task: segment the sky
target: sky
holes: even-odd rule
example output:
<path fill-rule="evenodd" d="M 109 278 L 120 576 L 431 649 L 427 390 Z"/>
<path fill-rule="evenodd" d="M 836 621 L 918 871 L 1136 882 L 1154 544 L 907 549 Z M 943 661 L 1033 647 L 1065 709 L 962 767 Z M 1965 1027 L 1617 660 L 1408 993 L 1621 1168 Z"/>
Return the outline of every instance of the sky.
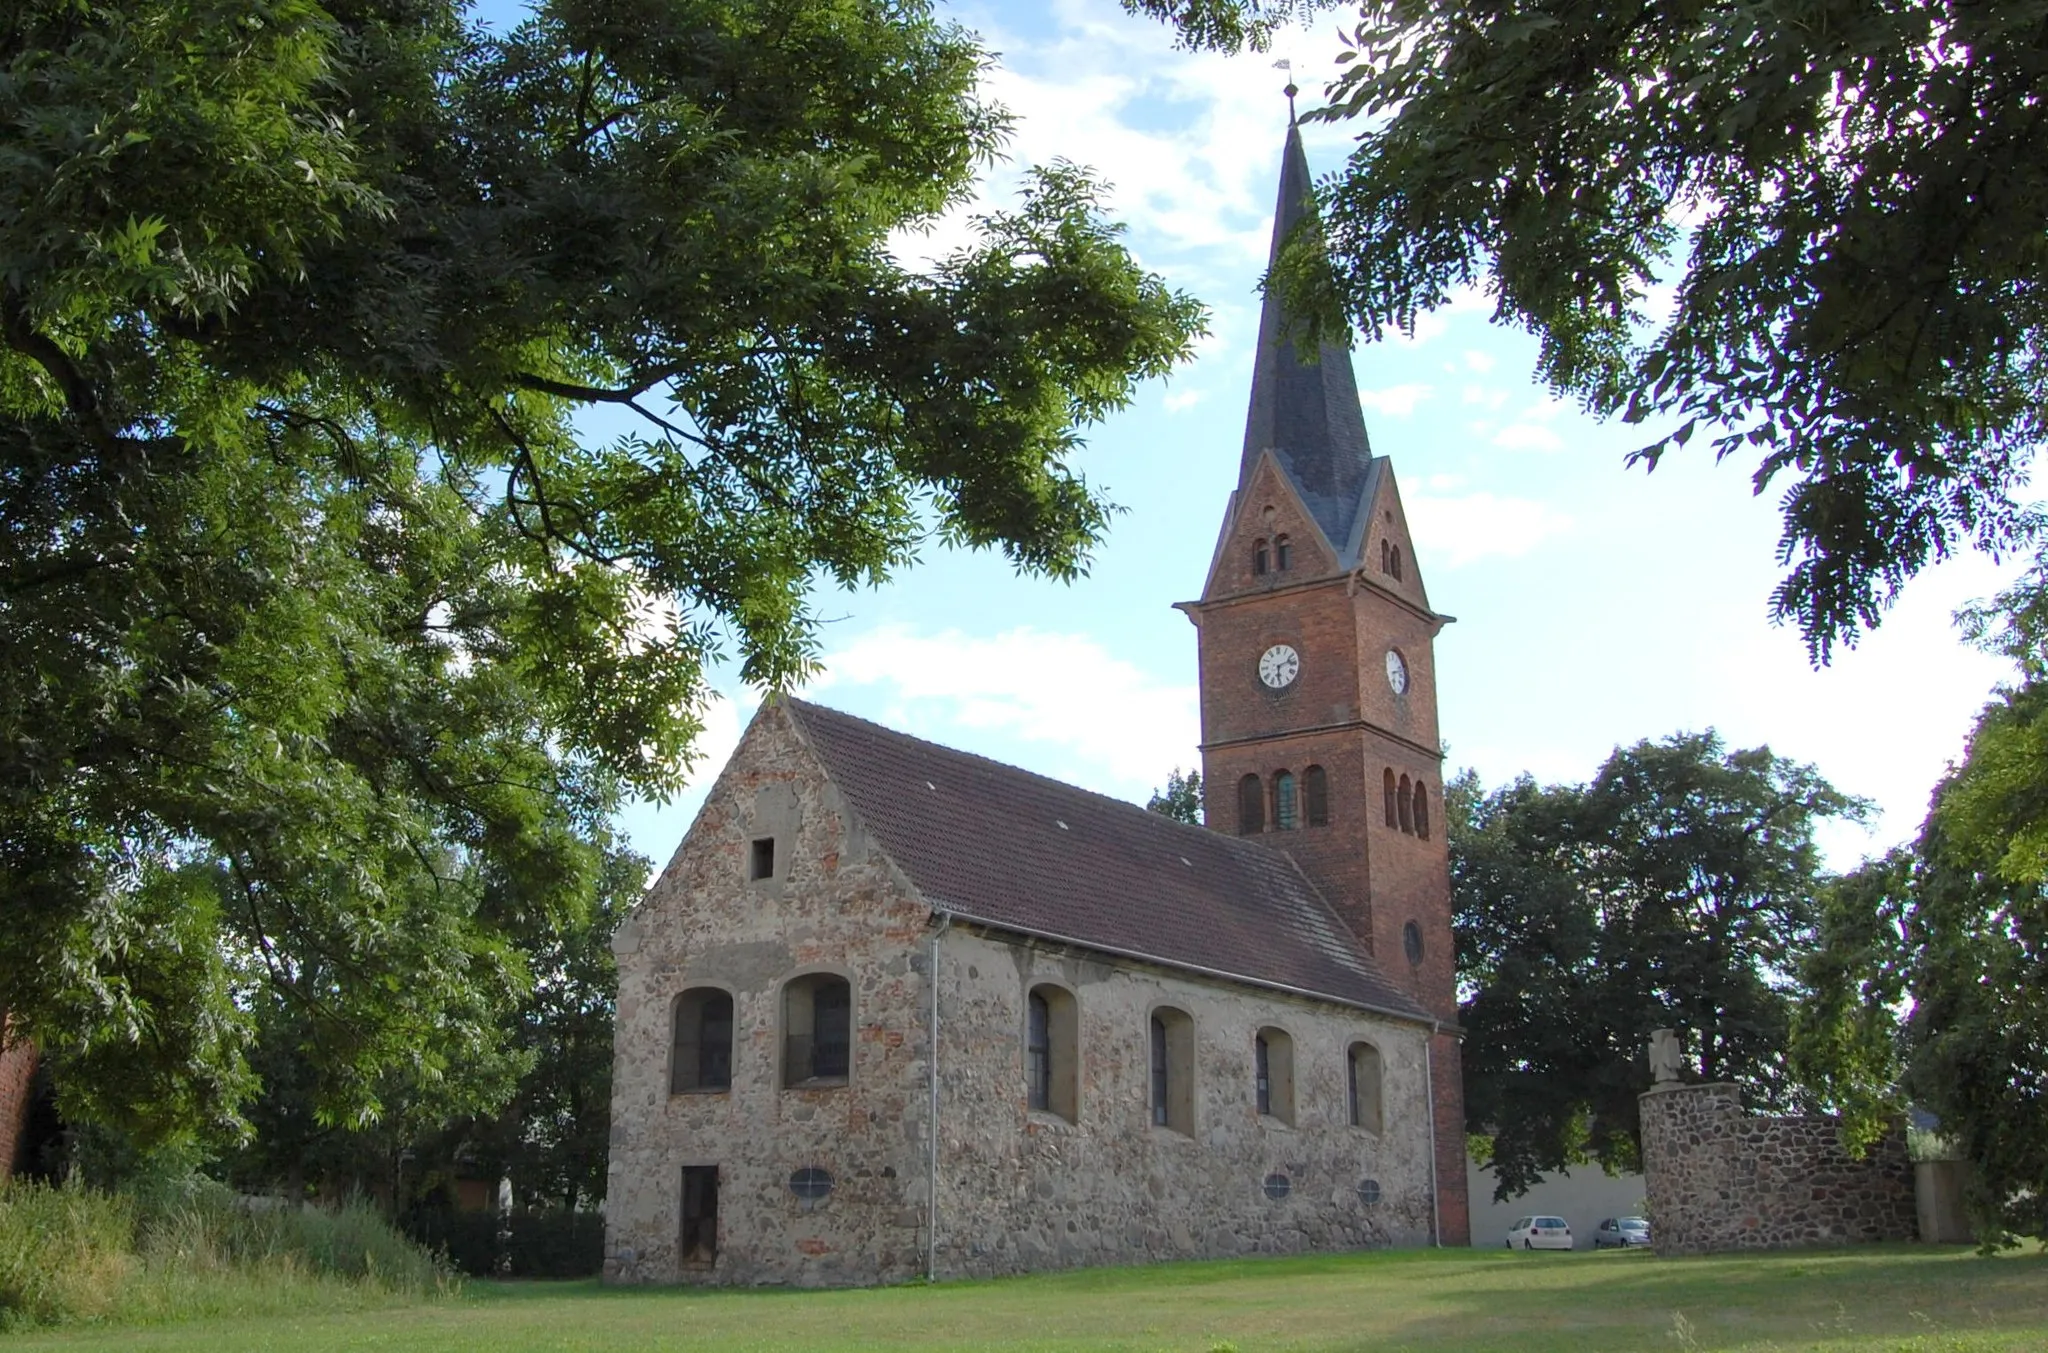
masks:
<path fill-rule="evenodd" d="M 1546 782 L 1587 780 L 1617 744 L 1713 726 L 1730 742 L 1813 762 L 1840 788 L 1874 801 L 1872 824 L 1826 827 L 1821 842 L 1838 869 L 1913 836 L 1933 788 L 2007 664 L 1962 644 L 1951 621 L 1956 607 L 1991 595 L 2016 569 L 1970 554 L 1921 573 L 1875 633 L 1816 672 L 1796 631 L 1769 622 L 1779 521 L 1776 494 L 1753 495 L 1746 464 L 1714 464 L 1703 434 L 1652 473 L 1624 466 L 1642 430 L 1595 421 L 1536 382 L 1534 339 L 1490 324 L 1488 303 L 1476 294 L 1419 319 L 1415 333 L 1357 347 L 1353 356 L 1373 450 L 1390 457 L 1416 539 L 1416 561 L 1434 608 L 1457 618 L 1437 640 L 1437 668 L 1448 774 L 1469 765 L 1491 786 L 1525 771 Z M 1121 508 L 1087 578 L 1070 585 L 1014 575 L 1000 557 L 929 546 L 920 565 L 878 590 L 820 592 L 824 668 L 807 697 L 933 739 L 1140 803 L 1176 769 L 1199 765 L 1194 628 L 1171 604 L 1198 595 L 1237 468 L 1286 112 L 1276 60 L 1289 59 L 1306 109 L 1335 69 L 1339 13 L 1282 35 L 1271 52 L 1230 57 L 1177 50 L 1164 26 L 1124 14 L 1115 0 L 964 0 L 939 6 L 996 54 L 984 90 L 1015 116 L 1010 160 L 992 171 L 979 202 L 899 248 L 912 261 L 963 240 L 967 215 L 1010 198 L 1026 167 L 1062 158 L 1089 166 L 1110 184 L 1108 206 L 1141 263 L 1210 306 L 1212 331 L 1189 366 L 1142 389 L 1130 409 L 1089 430 L 1075 464 Z M 669 803 L 632 805 L 619 825 L 658 866 L 671 855 L 760 698 L 724 670 L 689 790 Z M 1355 132 L 1314 123 L 1303 131 L 1313 171 L 1339 169 Z"/>

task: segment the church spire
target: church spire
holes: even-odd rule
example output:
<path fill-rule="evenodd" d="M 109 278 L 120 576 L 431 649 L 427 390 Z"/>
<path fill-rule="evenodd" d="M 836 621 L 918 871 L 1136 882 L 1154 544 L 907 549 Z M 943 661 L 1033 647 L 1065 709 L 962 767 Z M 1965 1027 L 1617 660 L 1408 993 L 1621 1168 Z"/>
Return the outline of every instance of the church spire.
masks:
<path fill-rule="evenodd" d="M 1239 483 L 1244 489 L 1260 456 L 1270 449 L 1339 556 L 1349 560 L 1372 459 L 1348 349 L 1327 339 L 1309 353 L 1296 348 L 1301 325 L 1270 288 L 1263 303 Z M 1291 119 L 1284 148 L 1269 264 L 1276 260 L 1295 228 L 1313 213 L 1311 178 L 1299 131 Z"/>

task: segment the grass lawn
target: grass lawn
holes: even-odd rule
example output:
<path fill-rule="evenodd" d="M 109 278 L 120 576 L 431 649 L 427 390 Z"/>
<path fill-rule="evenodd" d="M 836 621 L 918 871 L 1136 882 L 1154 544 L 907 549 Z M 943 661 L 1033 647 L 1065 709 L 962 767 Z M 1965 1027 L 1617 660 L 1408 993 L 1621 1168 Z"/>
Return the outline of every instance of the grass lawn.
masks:
<path fill-rule="evenodd" d="M 1802 1350 L 1955 1353 L 2048 1349 L 2048 1256 L 2033 1251 L 1985 1260 L 1964 1249 L 1897 1246 L 1731 1258 L 1660 1260 L 1642 1253 L 1391 1252 L 1086 1271 L 1011 1280 L 845 1292 L 604 1289 L 593 1283 L 471 1283 L 459 1299 L 370 1311 L 5 1336 L 0 1350 L 160 1350 L 164 1353 L 475 1350 L 479 1353 L 634 1353 L 639 1350 L 987 1349 L 992 1350 L 1501 1350 L 1505 1353 L 1593 1353 L 1597 1350 Z"/>

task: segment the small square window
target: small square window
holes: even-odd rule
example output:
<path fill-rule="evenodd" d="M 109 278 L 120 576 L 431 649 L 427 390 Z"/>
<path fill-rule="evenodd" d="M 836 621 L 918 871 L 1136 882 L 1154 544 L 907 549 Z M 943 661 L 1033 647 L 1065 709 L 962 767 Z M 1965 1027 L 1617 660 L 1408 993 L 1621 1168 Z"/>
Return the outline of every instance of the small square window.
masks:
<path fill-rule="evenodd" d="M 771 879 L 775 872 L 775 840 L 771 837 L 752 841 L 750 879 L 756 881 Z"/>

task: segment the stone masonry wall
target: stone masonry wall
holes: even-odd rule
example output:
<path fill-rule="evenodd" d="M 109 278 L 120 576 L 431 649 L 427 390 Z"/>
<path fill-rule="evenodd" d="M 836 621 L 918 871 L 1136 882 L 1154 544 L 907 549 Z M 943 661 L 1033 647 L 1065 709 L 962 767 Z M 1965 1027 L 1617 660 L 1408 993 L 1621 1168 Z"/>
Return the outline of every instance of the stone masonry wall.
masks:
<path fill-rule="evenodd" d="M 684 843 L 615 940 L 620 973 L 607 1205 L 606 1277 L 609 1281 L 834 1286 L 904 1280 L 923 1272 L 926 1189 L 924 1014 L 930 1000 L 921 957 L 928 913 L 846 810 L 781 712 L 772 709 L 753 727 L 720 777 Z M 786 1090 L 781 1086 L 780 993 L 790 977 L 819 970 L 839 973 L 852 982 L 853 1049 L 848 1085 Z M 684 988 L 718 986 L 734 995 L 733 1083 L 728 1091 L 669 1093 L 673 1003 Z M 719 1169 L 719 1254 L 714 1268 L 680 1263 L 682 1168 L 708 1165 Z M 790 1189 L 791 1174 L 811 1166 L 830 1172 L 835 1187 L 821 1200 L 800 1200 Z M 766 835 L 777 839 L 775 877 L 748 882 L 750 842 Z"/>
<path fill-rule="evenodd" d="M 1423 1051 L 1428 1029 L 1322 1004 L 952 929 L 941 940 L 940 1276 L 979 1276 L 1094 1264 L 1424 1244 L 1430 1239 L 1429 1110 Z M 1027 1107 L 1024 1051 L 1026 994 L 1040 982 L 1071 992 L 1078 1009 L 1078 1122 Z M 1162 1004 L 1185 1011 L 1195 1024 L 1194 1132 L 1190 1135 L 1151 1123 L 1148 1033 L 1152 1010 Z M 1264 1025 L 1284 1030 L 1293 1041 L 1294 1123 L 1256 1113 L 1253 1038 Z M 1349 1125 L 1348 1048 L 1357 1039 L 1372 1042 L 1383 1056 L 1384 1131 L 1374 1133 Z M 1276 1173 L 1288 1179 L 1284 1198 L 1268 1198 L 1264 1181 Z M 1376 1182 L 1377 1200 L 1365 1202 L 1360 1184 Z"/>
<path fill-rule="evenodd" d="M 1911 1239 L 1917 1234 L 1913 1179 L 1902 1127 L 1890 1133 L 1858 1161 L 1841 1148 L 1838 1122 L 1830 1117 L 1752 1117 L 1743 1112 L 1736 1085 L 1709 1084 L 1657 1088 L 1640 1097 L 1646 1192 L 1656 1251 L 1662 1256 Z"/>

